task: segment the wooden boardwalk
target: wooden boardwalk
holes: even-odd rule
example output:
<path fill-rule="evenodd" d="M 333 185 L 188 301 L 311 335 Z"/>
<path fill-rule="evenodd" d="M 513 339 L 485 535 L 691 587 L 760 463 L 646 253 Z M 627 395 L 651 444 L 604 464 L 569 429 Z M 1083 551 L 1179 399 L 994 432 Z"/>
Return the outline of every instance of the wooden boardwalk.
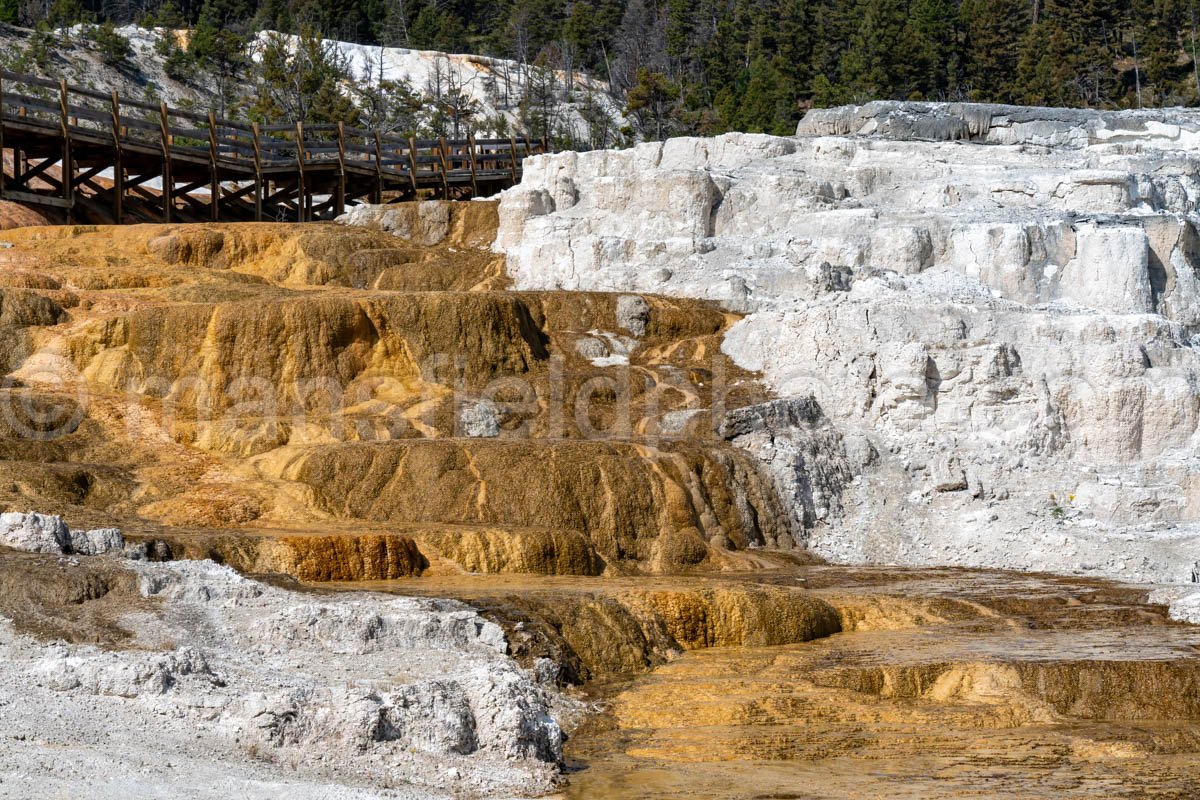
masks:
<path fill-rule="evenodd" d="M 459 199 L 488 196 L 519 181 L 524 157 L 548 151 L 545 143 L 519 139 L 416 140 L 340 125 L 245 125 L 216 117 L 133 100 L 40 77 L 0 71 L 0 199 L 60 210 L 69 222 L 79 218 L 112 222 L 307 221 L 335 218 L 350 204 L 389 202 L 429 197 Z"/>

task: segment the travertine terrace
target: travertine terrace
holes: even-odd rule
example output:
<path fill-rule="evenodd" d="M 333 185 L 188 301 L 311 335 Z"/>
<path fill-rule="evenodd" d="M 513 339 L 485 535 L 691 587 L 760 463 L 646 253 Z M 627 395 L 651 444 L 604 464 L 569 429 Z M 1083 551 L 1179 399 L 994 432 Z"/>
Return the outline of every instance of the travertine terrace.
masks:
<path fill-rule="evenodd" d="M 0 341 L 7 359 L 0 409 L 0 710 L 7 763 L 0 797 L 294 797 L 301 798 L 794 796 L 1195 797 L 1200 736 L 1200 630 L 1179 620 L 1196 619 L 1198 367 L 1196 121 L 1188 113 L 1119 115 L 1006 108 L 883 104 L 813 113 L 794 139 L 733 135 L 531 160 L 523 183 L 497 201 L 357 207 L 340 224 L 19 228 L 0 233 Z"/>
<path fill-rule="evenodd" d="M 987 106 L 878 103 L 810 113 L 795 138 L 734 135 L 646 144 L 628 151 L 557 155 L 532 162 L 521 186 L 504 195 L 498 243 L 518 289 L 628 290 L 709 299 L 748 314 L 724 338 L 723 350 L 740 367 L 761 372 L 769 388 L 784 398 L 809 398 L 839 436 L 801 462 L 786 448 L 757 448 L 785 492 L 818 508 L 819 523 L 804 539 L 815 552 L 841 561 L 969 565 L 1105 575 L 1143 581 L 1191 581 L 1196 571 L 1200 510 L 1196 504 L 1200 361 L 1194 348 L 1198 321 L 1200 115 L 1191 111 L 1109 113 Z M 814 492 L 802 485 L 829 462 L 840 468 Z"/>

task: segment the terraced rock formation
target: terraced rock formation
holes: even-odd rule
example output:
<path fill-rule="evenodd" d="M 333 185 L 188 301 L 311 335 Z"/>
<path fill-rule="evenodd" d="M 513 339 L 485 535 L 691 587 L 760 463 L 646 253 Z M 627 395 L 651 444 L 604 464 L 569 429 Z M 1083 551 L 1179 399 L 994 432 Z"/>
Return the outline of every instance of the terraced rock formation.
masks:
<path fill-rule="evenodd" d="M 374 229 L 267 225 L 25 228 L 6 232 L 0 255 L 0 328 L 8 361 L 0 399 L 0 502 L 7 511 L 43 510 L 66 519 L 10 514 L 0 526 L 1 698 L 25 777 L 2 786 L 20 796 L 84 791 L 103 797 L 177 792 L 181 786 L 211 786 L 211 796 L 269 796 L 284 776 L 289 794 L 301 797 L 483 796 L 544 793 L 560 779 L 562 730 L 581 710 L 558 689 L 568 671 L 552 659 L 514 661 L 506 633 L 462 604 L 300 593 L 292 579 L 325 584 L 479 572 L 587 575 L 755 568 L 765 562 L 749 546 L 795 546 L 790 520 L 752 459 L 717 434 L 718 415 L 696 411 L 765 400 L 758 384 L 719 355 L 720 336 L 735 317 L 708 304 L 637 296 L 507 292 L 502 259 L 494 254 L 495 204 L 397 206 Z M 238 577 L 227 568 L 287 577 L 281 589 Z M 117 537 L 109 555 L 89 556 L 104 530 Z M 115 758 L 112 780 L 95 781 L 96 763 Z M 68 755 L 46 764 L 46 747 Z"/>
<path fill-rule="evenodd" d="M 813 496 L 804 484 L 813 469 L 795 469 L 794 447 L 760 451 L 786 498 L 817 513 L 804 541 L 823 556 L 850 563 L 956 564 L 1105 575 L 1140 581 L 1187 582 L 1195 574 L 1200 535 L 1196 502 L 1200 369 L 1196 354 L 1199 296 L 1200 115 L 1193 111 L 1108 113 L 951 104 L 875 104 L 811 112 L 794 138 L 743 135 L 649 143 L 621 152 L 565 153 L 534 160 L 521 185 L 503 195 L 498 243 L 518 289 L 632 291 L 710 299 L 749 315 L 729 330 L 721 346 L 738 366 L 760 372 L 773 393 L 818 407 L 840 439 L 825 455 L 844 462 L 850 473 Z"/>
<path fill-rule="evenodd" d="M 1189 797 L 1200 788 L 1194 767 L 1200 732 L 1197 722 L 1198 628 L 1168 623 L 1162 610 L 1141 605 L 1144 593 L 1076 580 L 956 571 L 852 570 L 817 566 L 788 574 L 789 583 L 801 574 L 813 599 L 836 606 L 844 633 L 799 645 L 710 649 L 691 652 L 635 682 L 613 686 L 610 712 L 577 737 L 573 755 L 588 767 L 574 775 L 567 797 L 664 798 L 687 794 L 739 798 L 783 796 L 937 798 L 990 797 Z"/>
<path fill-rule="evenodd" d="M 502 259 L 491 253 L 494 204 L 399 206 L 372 231 L 351 227 L 226 226 L 26 229 L 12 232 L 4 260 L 6 335 L 13 339 L 6 403 L 10 460 L 0 466 L 3 501 L 11 507 L 55 510 L 74 524 L 110 524 L 188 555 L 209 555 L 251 571 L 282 571 L 307 580 L 385 579 L 440 569 L 596 574 L 606 571 L 674 571 L 698 564 L 734 568 L 749 545 L 793 546 L 797 536 L 752 458 L 717 435 L 711 408 L 737 406 L 765 398 L 758 385 L 719 354 L 720 335 L 736 318 L 707 304 L 636 296 L 503 291 Z"/>
<path fill-rule="evenodd" d="M 1196 796 L 1200 733 L 1198 629 L 1184 624 L 1200 597 L 1189 587 L 1195 379 L 1190 332 L 1194 170 L 1135 130 L 1146 153 L 1086 143 L 1109 123 L 1071 115 L 1029 128 L 1010 113 L 902 107 L 845 111 L 810 123 L 905 137 L 924 113 L 940 137 L 1048 136 L 1057 149 L 864 138 L 726 138 L 541 160 L 501 203 L 416 204 L 357 209 L 344 224 L 25 228 L 0 235 L 0 328 L 7 370 L 0 398 L 0 519 L 0 706 L 14 769 L 0 795 L 288 797 L 703 796 Z M 1175 586 L 1117 585 L 1090 578 L 889 566 L 829 566 L 818 554 L 845 560 L 957 563 L 1116 574 Z M 1135 180 L 1066 171 L 1082 161 L 1142 169 Z M 1033 199 L 1024 207 L 994 185 L 1023 176 Z M 1114 218 L 1088 222 L 1078 215 L 1108 203 Z"/>

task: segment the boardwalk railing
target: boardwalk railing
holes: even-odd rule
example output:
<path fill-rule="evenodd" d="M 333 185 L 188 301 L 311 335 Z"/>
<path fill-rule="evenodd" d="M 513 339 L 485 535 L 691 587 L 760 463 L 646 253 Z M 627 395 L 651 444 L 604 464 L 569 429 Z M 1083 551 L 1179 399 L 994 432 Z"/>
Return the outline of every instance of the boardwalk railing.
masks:
<path fill-rule="evenodd" d="M 91 217 L 117 222 L 255 220 L 305 221 L 333 218 L 352 203 L 409 200 L 424 197 L 459 199 L 490 195 L 519 181 L 524 157 L 549 151 L 546 142 L 523 139 L 413 139 L 342 125 L 248 125 L 217 117 L 71 85 L 61 81 L 0 70 L 0 154 L 5 160 L 0 173 L 0 198 L 65 210 L 69 220 L 82 208 Z"/>

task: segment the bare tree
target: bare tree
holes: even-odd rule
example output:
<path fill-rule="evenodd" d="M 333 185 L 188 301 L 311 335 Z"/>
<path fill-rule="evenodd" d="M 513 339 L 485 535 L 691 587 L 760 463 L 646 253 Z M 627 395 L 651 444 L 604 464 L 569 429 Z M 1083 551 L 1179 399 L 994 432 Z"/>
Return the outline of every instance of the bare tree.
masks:
<path fill-rule="evenodd" d="M 575 80 L 575 68 L 578 58 L 577 46 L 572 42 L 564 38 L 556 43 L 559 58 L 558 59 L 559 69 L 564 74 L 563 85 L 568 100 L 573 92 Z"/>
<path fill-rule="evenodd" d="M 613 89 L 625 91 L 635 85 L 640 71 L 665 72 L 668 67 L 666 40 L 666 15 L 643 0 L 629 0 L 615 39 L 617 54 L 616 62 L 612 68 Z"/>
<path fill-rule="evenodd" d="M 453 138 L 461 138 L 471 132 L 471 123 L 480 114 L 480 105 L 470 94 L 467 85 L 452 67 L 448 58 L 441 56 L 435 60 L 432 71 L 426 81 L 424 104 L 427 109 L 430 129 L 438 136 L 449 135 Z"/>
<path fill-rule="evenodd" d="M 1200 98 L 1200 59 L 1197 58 L 1197 8 L 1194 2 L 1189 9 L 1190 32 L 1193 66 L 1193 71 L 1197 94 Z"/>
<path fill-rule="evenodd" d="M 408 27 L 412 8 L 411 0 L 389 0 L 386 6 L 385 14 L 381 29 L 381 40 L 384 44 L 407 47 L 411 45 Z"/>
<path fill-rule="evenodd" d="M 529 13 L 525 5 L 519 5 L 514 10 L 508 21 L 506 32 L 511 43 L 512 56 L 523 72 L 529 61 L 531 41 L 531 35 L 529 23 Z"/>
<path fill-rule="evenodd" d="M 415 133 L 419 124 L 419 113 L 422 107 L 421 98 L 409 88 L 408 82 L 404 80 L 385 80 L 381 73 L 377 81 L 374 77 L 374 68 L 369 63 L 358 84 L 361 88 L 357 94 L 357 104 L 362 109 L 363 121 L 367 127 L 385 134 L 399 133 L 410 135 Z"/>

